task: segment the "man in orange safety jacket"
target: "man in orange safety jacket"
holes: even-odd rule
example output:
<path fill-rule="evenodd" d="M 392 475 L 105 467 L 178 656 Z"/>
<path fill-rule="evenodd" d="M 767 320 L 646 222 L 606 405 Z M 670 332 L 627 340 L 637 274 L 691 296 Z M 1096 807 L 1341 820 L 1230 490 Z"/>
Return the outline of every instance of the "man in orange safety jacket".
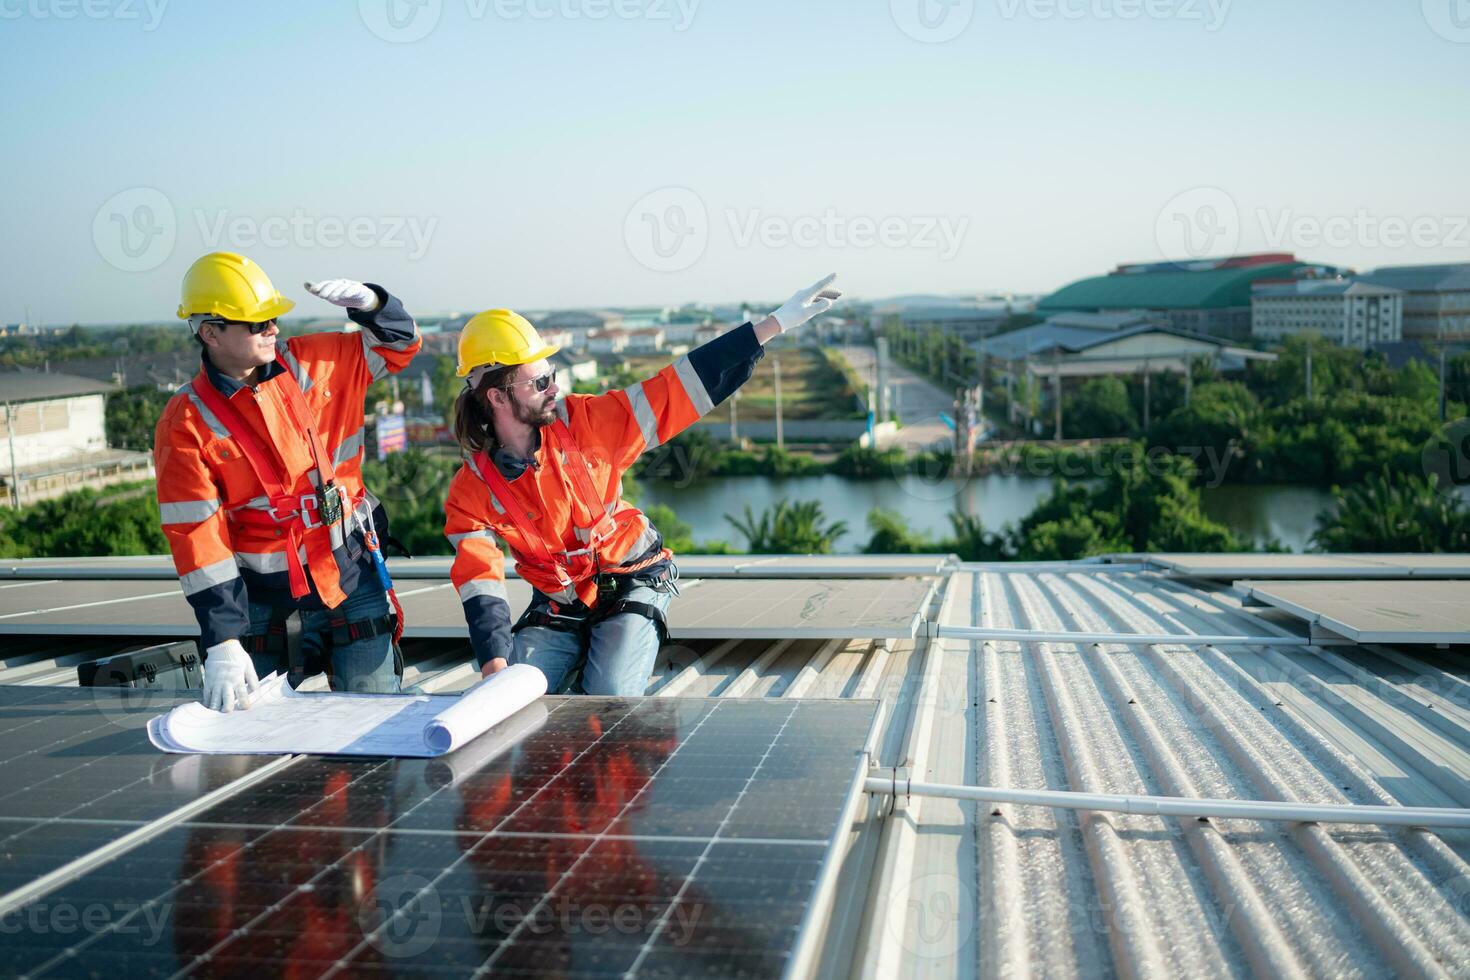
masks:
<path fill-rule="evenodd" d="M 669 441 L 748 381 L 767 341 L 828 309 L 841 293 L 831 287 L 835 274 L 801 291 L 757 324 L 747 323 L 695 349 L 640 384 L 598 396 L 571 394 L 561 400 L 548 359 L 558 349 L 543 343 L 531 323 L 507 309 L 484 312 L 468 321 L 460 336 L 458 373 L 467 383 L 455 406 L 455 431 L 467 459 L 450 484 L 445 532 L 457 551 L 450 575 L 463 604 L 475 655 L 484 675 L 521 661 L 541 668 L 553 693 L 573 684 L 580 669 L 580 692 L 607 695 L 642 695 L 666 629 L 663 615 L 676 589 L 672 555 L 644 513 L 621 500 L 621 477 L 642 453 Z M 504 584 L 504 560 L 495 538 L 507 543 L 520 576 L 535 589 L 530 607 L 513 627 Z"/>
<path fill-rule="evenodd" d="M 358 332 L 322 332 L 279 343 L 276 318 L 293 308 L 255 262 L 234 253 L 215 252 L 198 259 L 185 275 L 178 316 L 188 321 L 202 350 L 200 371 L 167 404 L 155 433 L 155 468 L 162 523 L 185 597 L 197 615 L 205 657 L 204 704 L 225 711 L 245 705 L 258 677 L 274 669 L 289 669 L 293 685 L 310 672 L 327 668 L 334 689 L 379 692 L 400 690 L 394 642 L 402 620 L 390 611 L 391 587 L 378 540 L 385 517 L 363 484 L 364 402 L 372 381 L 405 368 L 422 344 L 414 321 L 383 287 L 340 279 L 306 285 L 310 293 L 346 309 Z"/>

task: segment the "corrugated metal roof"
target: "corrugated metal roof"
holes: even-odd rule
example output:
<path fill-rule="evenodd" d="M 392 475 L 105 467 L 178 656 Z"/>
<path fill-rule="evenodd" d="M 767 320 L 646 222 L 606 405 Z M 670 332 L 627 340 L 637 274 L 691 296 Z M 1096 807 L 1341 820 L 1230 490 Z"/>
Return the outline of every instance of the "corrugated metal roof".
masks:
<path fill-rule="evenodd" d="M 33 401 L 74 397 L 106 393 L 115 389 L 113 385 L 74 375 L 24 370 L 0 371 L 0 402 L 23 403 Z"/>
<path fill-rule="evenodd" d="M 1282 278 L 1288 276 L 1303 263 L 1292 263 L 1228 268 L 1197 272 L 1169 271 L 1093 277 L 1068 285 L 1038 302 L 1038 310 L 1163 309 L 1183 309 L 1249 307 L 1251 297 L 1251 284 L 1258 279 Z"/>
<path fill-rule="evenodd" d="M 1195 635 L 1302 636 L 1305 625 L 1274 610 L 1247 608 L 1230 582 L 1179 578 L 1144 555 L 1105 562 L 950 567 L 925 606 L 923 626 L 912 639 L 697 639 L 664 647 L 648 692 L 655 697 L 877 697 L 886 717 L 873 763 L 909 767 L 917 780 L 1008 787 L 1336 804 L 1470 807 L 1470 669 L 1462 652 L 1361 645 L 1274 647 L 953 640 L 929 635 L 937 626 Z M 1470 975 L 1470 834 L 1449 831 L 1149 816 L 874 795 L 867 798 L 849 840 L 816 971 L 823 976 L 970 975 Z M 464 640 L 423 640 L 409 644 L 407 680 L 437 693 L 461 689 L 474 679 Z M 72 683 L 85 642 L 28 646 L 5 657 L 0 683 Z M 1271 556 L 1251 556 L 1252 568 L 1270 569 Z"/>

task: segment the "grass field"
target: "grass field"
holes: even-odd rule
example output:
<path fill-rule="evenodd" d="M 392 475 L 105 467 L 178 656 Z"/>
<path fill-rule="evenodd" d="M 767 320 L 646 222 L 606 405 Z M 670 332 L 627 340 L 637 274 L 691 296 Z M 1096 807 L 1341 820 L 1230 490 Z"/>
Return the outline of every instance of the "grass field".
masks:
<path fill-rule="evenodd" d="M 782 378 L 783 418 L 790 420 L 804 419 L 819 420 L 843 419 L 864 417 L 857 407 L 856 394 L 847 378 L 830 364 L 817 348 L 769 349 L 751 379 L 740 389 L 738 411 L 740 419 L 753 421 L 771 419 L 775 416 L 774 374 L 776 360 L 780 361 Z M 651 375 L 668 363 L 667 359 L 653 358 L 629 359 L 634 375 L 640 377 Z M 718 420 L 728 415 L 728 407 L 722 406 L 711 413 L 710 419 Z"/>

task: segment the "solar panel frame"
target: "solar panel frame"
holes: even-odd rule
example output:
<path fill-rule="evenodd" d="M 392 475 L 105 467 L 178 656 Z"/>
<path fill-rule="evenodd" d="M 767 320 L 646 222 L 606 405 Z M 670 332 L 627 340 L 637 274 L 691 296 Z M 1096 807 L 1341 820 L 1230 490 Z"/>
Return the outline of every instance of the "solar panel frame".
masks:
<path fill-rule="evenodd" d="M 1360 643 L 1443 644 L 1470 644 L 1470 580 L 1425 580 L 1419 581 L 1352 580 L 1325 582 L 1261 581 L 1240 583 L 1251 599 L 1295 615 L 1314 626 Z"/>

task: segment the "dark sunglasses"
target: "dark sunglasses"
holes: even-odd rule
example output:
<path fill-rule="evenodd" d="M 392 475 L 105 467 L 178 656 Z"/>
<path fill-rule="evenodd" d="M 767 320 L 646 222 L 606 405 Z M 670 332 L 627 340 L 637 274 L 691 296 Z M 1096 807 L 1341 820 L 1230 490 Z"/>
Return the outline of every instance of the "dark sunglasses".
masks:
<path fill-rule="evenodd" d="M 202 323 L 221 329 L 234 325 L 246 327 L 251 335 L 259 335 L 277 323 L 274 318 L 258 322 L 236 321 L 222 319 L 206 320 Z"/>
<path fill-rule="evenodd" d="M 500 386 L 503 390 L 524 385 L 531 385 L 536 393 L 544 393 L 550 386 L 553 382 L 555 377 L 555 372 L 549 372 L 532 379 L 516 382 Z"/>

